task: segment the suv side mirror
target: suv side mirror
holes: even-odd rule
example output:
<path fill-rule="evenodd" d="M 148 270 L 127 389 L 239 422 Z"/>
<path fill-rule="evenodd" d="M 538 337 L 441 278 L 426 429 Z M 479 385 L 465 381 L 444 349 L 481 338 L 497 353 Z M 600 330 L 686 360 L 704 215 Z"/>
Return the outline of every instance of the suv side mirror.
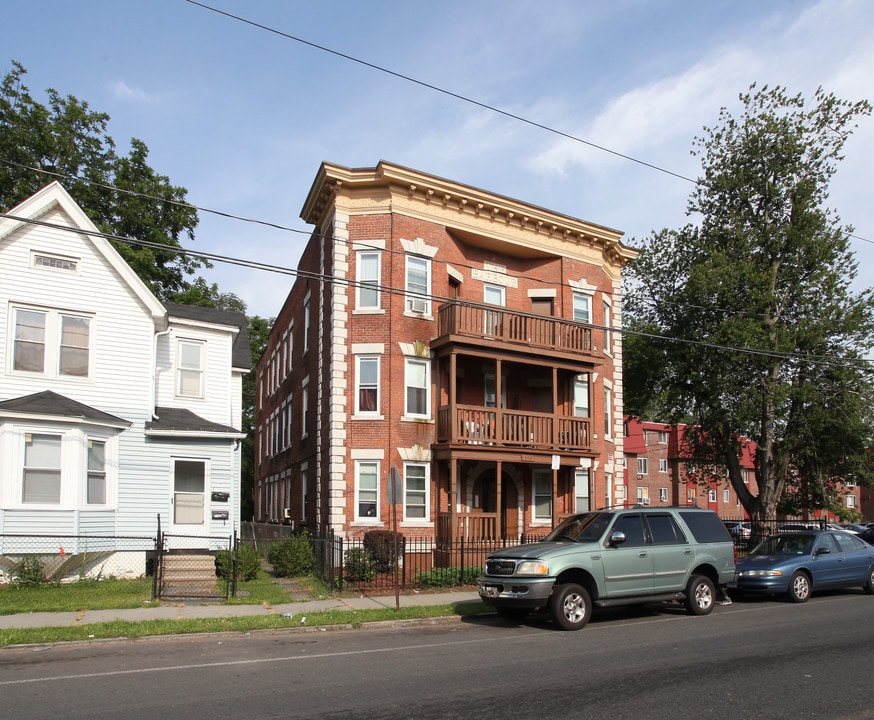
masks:
<path fill-rule="evenodd" d="M 611 534 L 609 541 L 610 546 L 617 546 L 622 544 L 626 542 L 626 534 L 620 531 L 616 531 Z"/>

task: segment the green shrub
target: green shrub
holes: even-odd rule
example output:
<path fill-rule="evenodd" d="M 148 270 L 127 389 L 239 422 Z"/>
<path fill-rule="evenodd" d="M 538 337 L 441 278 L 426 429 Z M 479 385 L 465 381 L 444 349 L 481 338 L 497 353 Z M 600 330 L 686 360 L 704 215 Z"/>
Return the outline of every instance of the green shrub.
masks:
<path fill-rule="evenodd" d="M 376 563 L 371 552 L 365 548 L 353 548 L 345 551 L 344 556 L 344 576 L 348 579 L 353 581 L 366 582 L 370 581 L 376 573 Z"/>
<path fill-rule="evenodd" d="M 273 568 L 274 575 L 278 577 L 301 577 L 311 573 L 315 565 L 315 558 L 307 533 L 302 533 L 273 543 L 268 549 L 267 558 Z"/>
<path fill-rule="evenodd" d="M 396 568 L 400 559 L 404 554 L 405 543 L 403 535 L 390 530 L 376 529 L 365 532 L 363 540 L 363 547 L 370 551 L 379 572 L 389 572 Z"/>
<path fill-rule="evenodd" d="M 12 579 L 11 584 L 15 586 L 26 587 L 31 587 L 41 585 L 47 582 L 43 572 L 44 568 L 44 563 L 36 556 L 26 556 L 14 564 L 11 570 Z"/>
<path fill-rule="evenodd" d="M 252 546 L 245 543 L 237 546 L 237 581 L 249 581 L 257 578 L 261 565 L 259 552 Z M 226 580 L 229 579 L 233 564 L 232 551 L 221 550 L 217 552 L 215 557 L 216 575 Z"/>
<path fill-rule="evenodd" d="M 472 585 L 476 583 L 476 579 L 481 573 L 483 569 L 479 566 L 474 566 L 438 568 L 418 573 L 413 577 L 413 582 L 428 588 L 457 586 L 462 585 Z"/>

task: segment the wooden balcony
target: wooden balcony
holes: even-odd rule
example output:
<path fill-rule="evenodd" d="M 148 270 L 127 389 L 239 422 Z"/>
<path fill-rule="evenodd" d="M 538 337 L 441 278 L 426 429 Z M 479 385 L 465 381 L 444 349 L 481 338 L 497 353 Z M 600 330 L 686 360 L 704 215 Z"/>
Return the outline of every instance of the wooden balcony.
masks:
<path fill-rule="evenodd" d="M 593 343 L 593 328 L 588 325 L 559 318 L 512 311 L 497 306 L 462 303 L 453 301 L 439 307 L 437 337 L 430 343 L 434 349 L 449 343 L 462 343 L 509 348 L 516 345 L 516 350 L 541 354 L 545 352 L 559 356 L 578 359 L 582 354 L 587 362 L 592 362 L 600 356 Z"/>
<path fill-rule="evenodd" d="M 552 414 L 465 405 L 439 407 L 437 415 L 437 443 L 442 444 L 486 447 L 491 448 L 532 448 L 551 451 L 592 452 L 591 419 Z"/>

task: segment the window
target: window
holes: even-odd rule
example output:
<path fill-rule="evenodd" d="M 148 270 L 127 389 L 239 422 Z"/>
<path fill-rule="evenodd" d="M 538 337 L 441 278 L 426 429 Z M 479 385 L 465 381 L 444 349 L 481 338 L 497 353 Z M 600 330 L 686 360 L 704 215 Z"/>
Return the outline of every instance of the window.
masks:
<path fill-rule="evenodd" d="M 47 313 L 29 310 L 16 310 L 14 360 L 13 368 L 17 370 L 42 373 L 45 365 L 46 320 Z"/>
<path fill-rule="evenodd" d="M 708 502 L 711 503 L 716 503 L 717 501 L 717 495 L 716 490 L 712 488 L 708 490 Z"/>
<path fill-rule="evenodd" d="M 417 417 L 429 417 L 429 369 L 430 361 L 416 358 L 406 358 L 405 367 L 405 415 Z"/>
<path fill-rule="evenodd" d="M 573 293 L 573 320 L 579 322 L 590 323 L 591 317 L 591 296 L 580 293 Z"/>
<path fill-rule="evenodd" d="M 621 547 L 638 547 L 646 544 L 641 515 L 629 515 L 625 514 L 618 517 L 612 528 L 611 533 L 620 532 L 624 533 L 626 539 Z"/>
<path fill-rule="evenodd" d="M 89 439 L 88 443 L 87 462 L 86 495 L 86 502 L 90 505 L 101 505 L 107 503 L 106 469 L 105 465 L 106 453 L 106 445 L 104 441 Z"/>
<path fill-rule="evenodd" d="M 548 521 L 552 519 L 552 476 L 550 471 L 544 470 L 535 470 L 533 474 L 533 519 Z"/>
<path fill-rule="evenodd" d="M 744 468 L 743 473 L 743 482 L 748 485 L 750 482 L 750 471 Z"/>
<path fill-rule="evenodd" d="M 82 377 L 87 377 L 89 368 L 89 350 L 90 320 L 86 317 L 66 315 L 61 315 L 59 363 L 59 375 L 68 375 Z"/>
<path fill-rule="evenodd" d="M 661 429 L 658 433 L 658 444 L 668 444 L 668 432 Z"/>
<path fill-rule="evenodd" d="M 589 495 L 589 469 L 576 469 L 574 475 L 575 512 L 586 512 L 590 510 Z"/>
<path fill-rule="evenodd" d="M 177 344 L 177 396 L 199 398 L 203 397 L 203 343 L 187 340 L 179 340 Z"/>
<path fill-rule="evenodd" d="M 646 487 L 637 487 L 637 500 L 638 504 L 642 504 L 646 505 L 650 504 L 649 493 L 649 489 Z"/>
<path fill-rule="evenodd" d="M 684 534 L 672 516 L 651 514 L 646 517 L 646 522 L 649 527 L 651 536 L 651 542 L 655 545 L 675 544 L 687 542 Z"/>
<path fill-rule="evenodd" d="M 727 488 L 723 490 L 723 502 L 725 503 L 729 503 L 730 501 L 730 492 Z"/>
<path fill-rule="evenodd" d="M 406 270 L 406 308 L 412 312 L 422 314 L 430 314 L 431 307 L 430 298 L 430 285 L 431 263 L 429 259 L 411 255 L 407 255 Z"/>
<path fill-rule="evenodd" d="M 379 400 L 379 388 L 380 358 L 376 356 L 356 356 L 357 368 L 356 414 L 378 414 L 380 409 Z"/>
<path fill-rule="evenodd" d="M 409 520 L 427 520 L 429 515 L 428 468 L 427 464 L 411 463 L 406 463 L 404 467 L 404 477 L 405 481 L 404 492 L 404 519 Z"/>
<path fill-rule="evenodd" d="M 611 419 L 612 397 L 612 392 L 610 388 L 606 387 L 604 389 L 604 433 L 606 437 L 611 437 Z"/>
<path fill-rule="evenodd" d="M 179 525 L 205 525 L 205 512 L 206 462 L 202 460 L 174 460 L 174 466 L 173 523 Z"/>
<path fill-rule="evenodd" d="M 379 520 L 379 463 L 370 461 L 356 462 L 356 519 Z"/>
<path fill-rule="evenodd" d="M 574 401 L 573 415 L 577 417 L 589 417 L 590 412 L 589 391 L 589 377 L 587 373 L 575 376 L 573 383 L 573 403 Z"/>
<path fill-rule="evenodd" d="M 305 437 L 308 435 L 309 425 L 309 400 L 308 377 L 303 379 L 301 395 L 301 414 L 302 420 L 301 437 Z"/>
<path fill-rule="evenodd" d="M 637 471 L 638 475 L 644 475 L 648 474 L 648 458 L 644 457 L 637 458 Z"/>
<path fill-rule="evenodd" d="M 668 462 L 667 458 L 659 458 L 659 473 L 668 473 Z"/>
<path fill-rule="evenodd" d="M 75 273 L 78 269 L 78 259 L 66 257 L 48 255 L 35 252 L 32 256 L 32 263 L 34 268 L 45 268 L 49 269 Z"/>
<path fill-rule="evenodd" d="M 301 499 L 302 503 L 301 508 L 301 520 L 305 522 L 307 519 L 308 491 L 308 463 L 302 463 L 300 472 L 301 482 Z"/>
<path fill-rule="evenodd" d="M 846 496 L 846 502 L 847 508 L 857 508 L 857 500 L 856 495 L 850 494 Z"/>
<path fill-rule="evenodd" d="M 78 377 L 89 376 L 91 319 L 85 316 L 23 308 L 15 310 L 15 323 L 12 354 L 13 370 L 17 371 Z M 47 362 L 47 358 L 57 354 L 57 366 Z"/>
<path fill-rule="evenodd" d="M 310 322 L 311 322 L 310 314 L 311 306 L 311 295 L 308 293 L 304 301 L 304 310 L 303 315 L 304 319 L 303 326 L 304 324 L 303 331 L 304 335 L 303 340 L 303 352 L 307 352 L 309 348 Z"/>
<path fill-rule="evenodd" d="M 357 285 L 357 309 L 375 309 L 380 307 L 380 292 L 381 258 L 379 252 L 358 252 L 357 257 L 358 270 Z"/>
<path fill-rule="evenodd" d="M 668 502 L 668 488 L 663 487 L 658 489 L 659 495 L 659 502 Z"/>
<path fill-rule="evenodd" d="M 62 435 L 28 433 L 25 438 L 25 444 L 22 495 L 22 503 L 61 504 L 61 457 Z"/>
<path fill-rule="evenodd" d="M 494 310 L 484 309 L 483 313 L 484 323 L 484 333 L 487 335 L 501 335 L 503 324 L 503 312 Z M 505 288 L 501 286 L 484 285 L 484 303 L 504 307 L 505 305 Z"/>
<path fill-rule="evenodd" d="M 604 349 L 605 353 L 610 353 L 612 349 L 611 309 L 612 310 L 610 303 L 604 302 L 603 305 L 604 343 Z"/>

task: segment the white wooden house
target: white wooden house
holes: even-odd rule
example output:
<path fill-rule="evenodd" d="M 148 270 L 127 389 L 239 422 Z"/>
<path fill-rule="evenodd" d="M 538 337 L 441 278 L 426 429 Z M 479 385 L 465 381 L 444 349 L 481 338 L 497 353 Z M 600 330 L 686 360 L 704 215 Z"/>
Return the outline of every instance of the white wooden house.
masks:
<path fill-rule="evenodd" d="M 60 185 L 54 182 L 0 217 L 0 539 L 4 535 L 126 536 L 155 535 L 159 515 L 163 530 L 193 539 L 179 545 L 204 546 L 201 536 L 230 536 L 239 526 L 242 379 L 251 364 L 244 314 L 160 303 Z"/>

